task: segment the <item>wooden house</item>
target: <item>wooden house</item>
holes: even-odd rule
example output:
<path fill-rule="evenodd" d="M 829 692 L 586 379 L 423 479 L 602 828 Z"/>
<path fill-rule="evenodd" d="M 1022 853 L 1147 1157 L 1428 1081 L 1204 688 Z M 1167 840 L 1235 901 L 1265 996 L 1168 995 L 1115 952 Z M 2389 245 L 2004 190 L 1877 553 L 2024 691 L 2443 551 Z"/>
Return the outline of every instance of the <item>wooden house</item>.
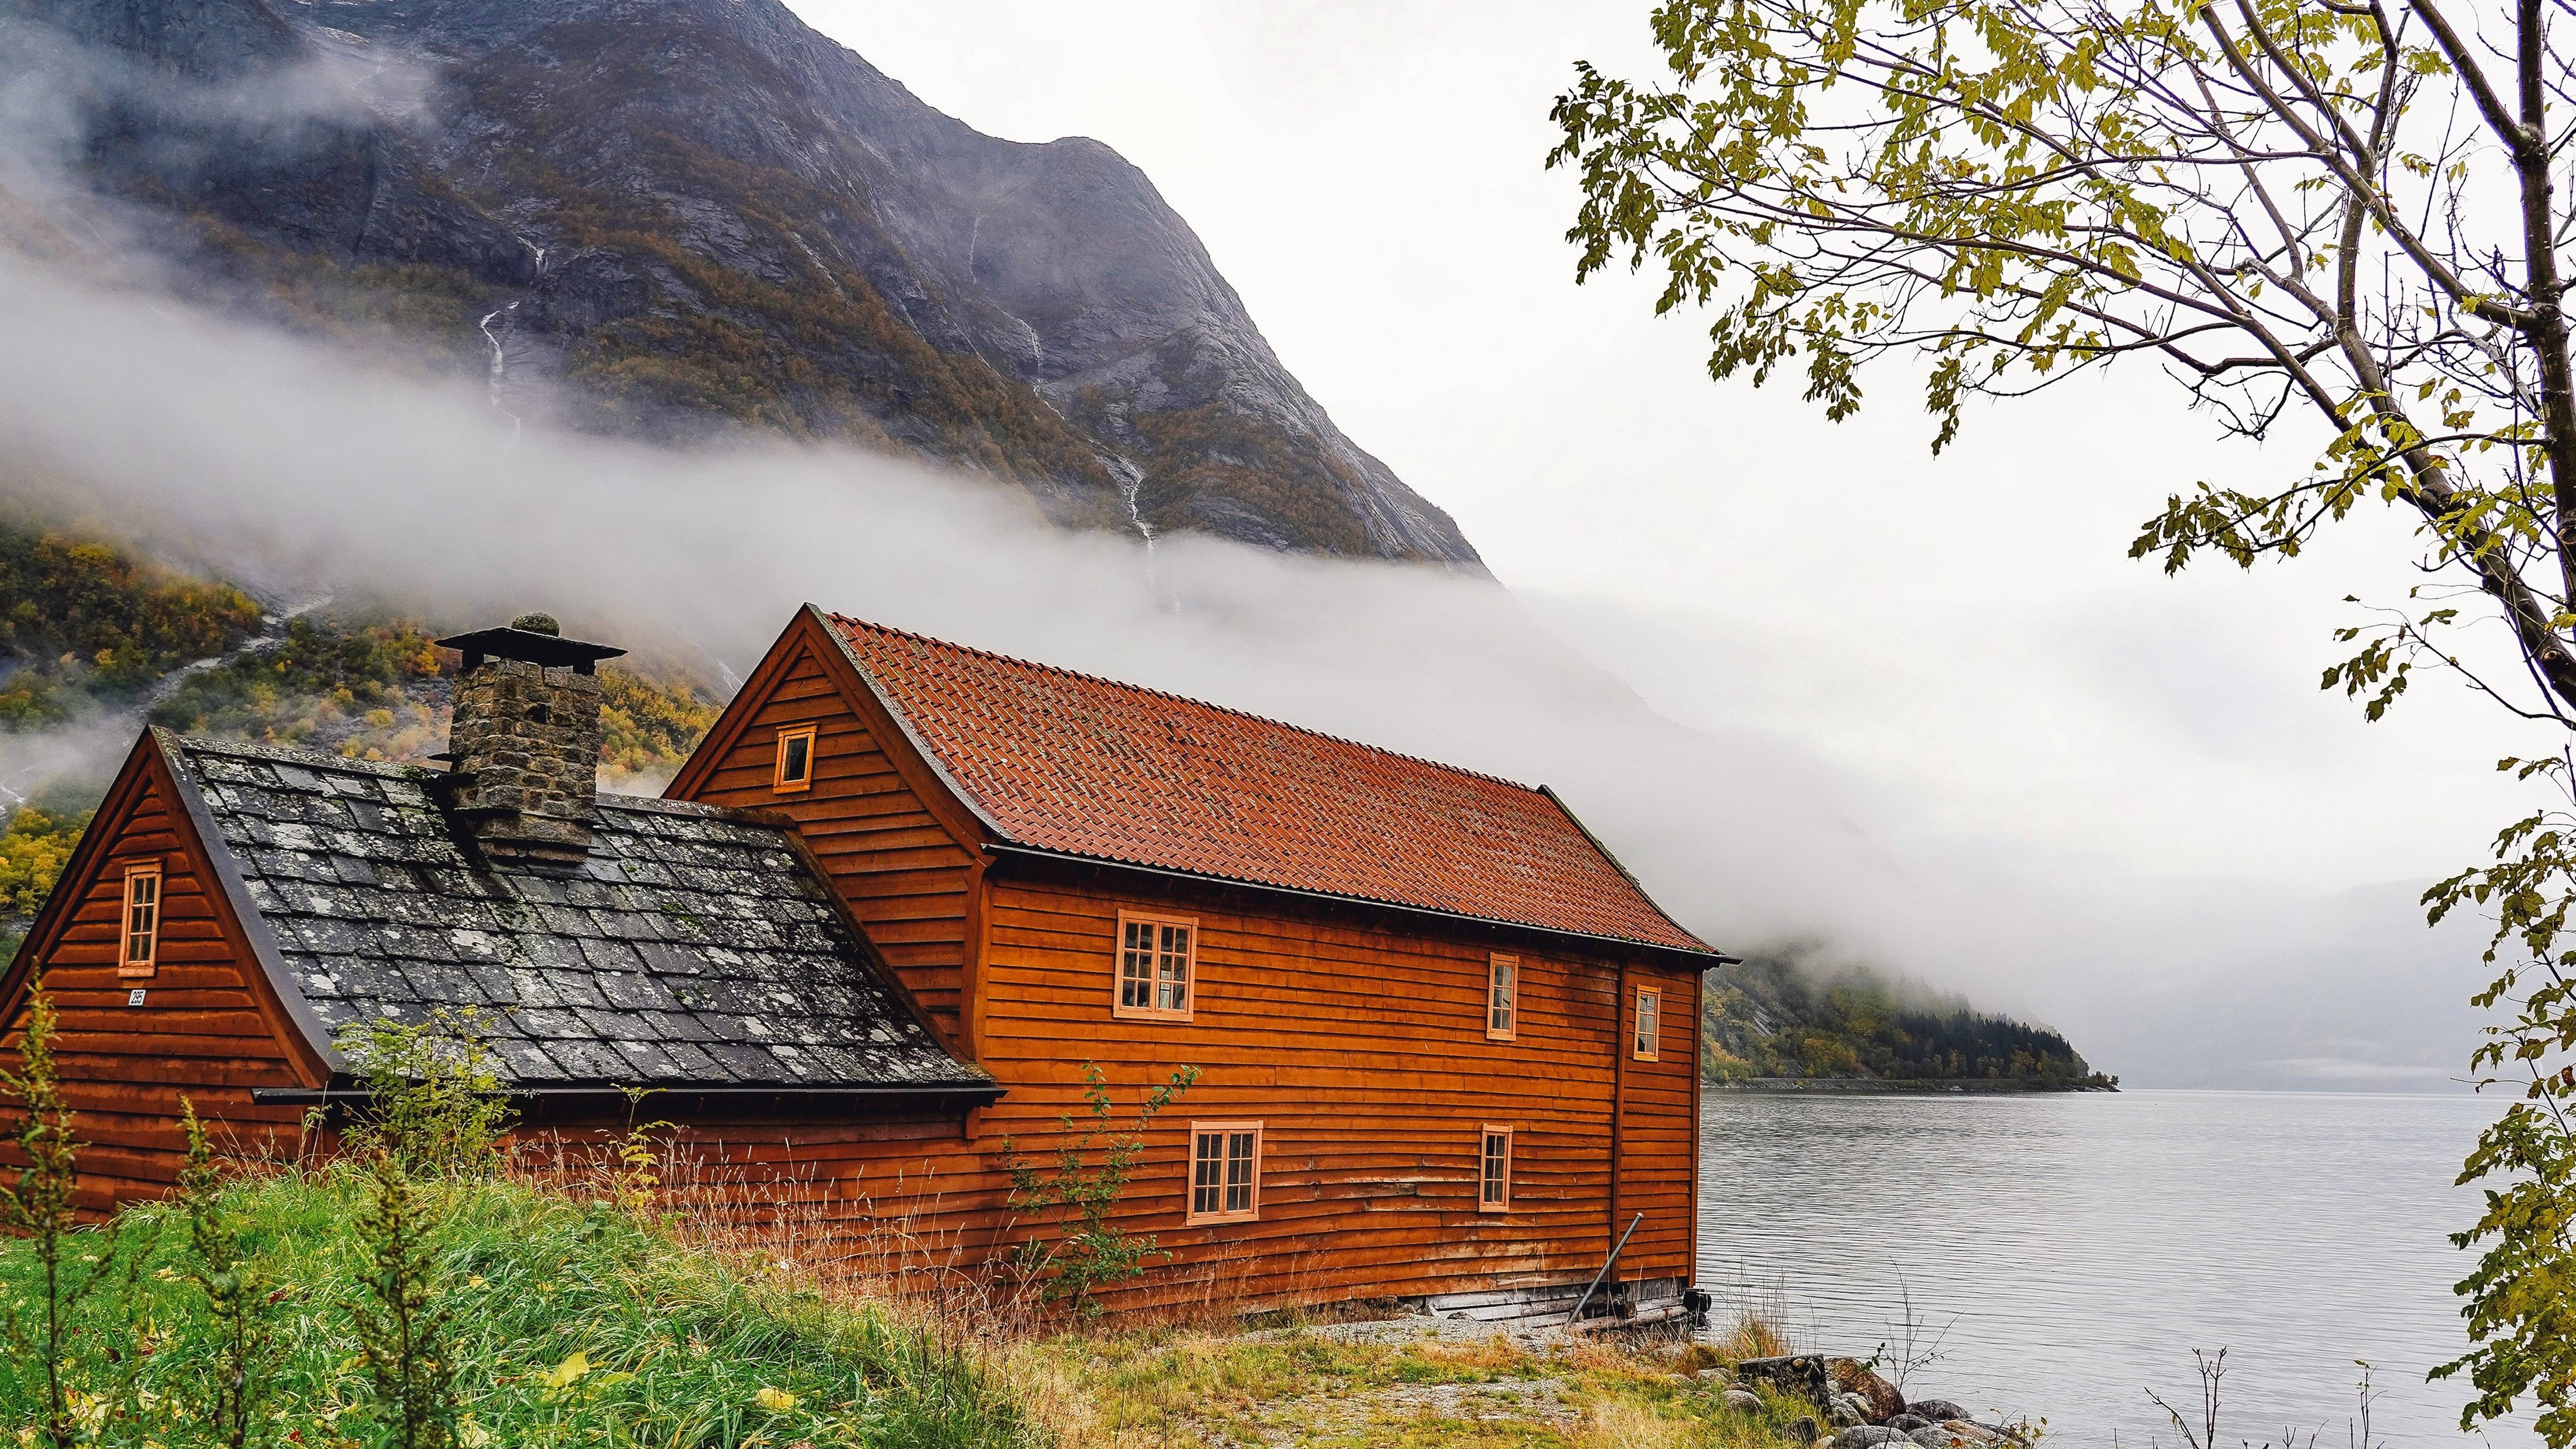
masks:
<path fill-rule="evenodd" d="M 1617 1255 L 1598 1300 L 1623 1313 L 1674 1310 L 1694 1272 L 1700 972 L 1725 960 L 1663 914 L 1553 794 L 1178 697 L 806 609 L 793 620 L 659 802 L 595 793 L 599 647 L 562 639 L 541 616 L 444 642 L 466 655 L 445 770 L 144 735 L 0 987 L 13 1032 L 37 970 L 61 1006 L 94 1203 L 159 1191 L 175 1174 L 179 1094 L 253 1143 L 352 1085 L 333 1034 L 357 1019 L 478 1006 L 529 1130 L 588 1130 L 624 1116 L 623 1088 L 642 1086 L 696 1148 L 801 1182 L 853 1236 L 898 1234 L 950 1264 L 986 1261 L 1033 1231 L 1009 1203 L 1005 1151 L 1042 1152 L 1096 1069 L 1125 1110 L 1181 1067 L 1196 1079 L 1152 1128 L 1118 1213 L 1176 1255 L 1134 1294 L 1219 1293 L 1248 1302 L 1398 1297 L 1480 1316 L 1564 1311 Z"/>

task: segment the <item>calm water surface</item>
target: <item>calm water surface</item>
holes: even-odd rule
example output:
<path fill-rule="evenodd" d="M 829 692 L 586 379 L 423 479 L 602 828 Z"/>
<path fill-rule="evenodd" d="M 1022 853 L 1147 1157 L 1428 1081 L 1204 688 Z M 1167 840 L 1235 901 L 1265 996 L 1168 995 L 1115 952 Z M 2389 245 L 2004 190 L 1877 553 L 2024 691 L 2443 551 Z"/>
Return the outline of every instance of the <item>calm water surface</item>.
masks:
<path fill-rule="evenodd" d="M 2375 1366 L 2374 1442 L 2475 1444 L 2455 1429 L 2460 1390 L 2424 1382 L 2424 1371 L 2466 1347 L 2451 1287 L 2471 1263 L 2444 1238 L 2473 1219 L 2478 1198 L 2452 1184 L 2460 1160 L 2498 1105 L 2470 1097 L 2138 1092 L 2023 1097 L 1706 1094 L 1702 1124 L 1701 1281 L 1727 1295 L 1784 1305 L 1797 1345 L 1866 1354 L 1897 1334 L 1901 1281 L 1948 1356 L 1914 1375 L 1911 1392 L 2051 1421 L 2053 1439 L 2066 1444 L 2174 1444 L 2175 1435 L 2143 1391 L 2196 1396 L 2191 1349 L 2228 1347 L 2221 1443 L 2277 1441 L 2285 1425 L 2344 1449 L 2360 1358 Z M 2521 1425 L 2489 1431 L 2490 1443 L 2523 1449 L 2537 1440 Z"/>

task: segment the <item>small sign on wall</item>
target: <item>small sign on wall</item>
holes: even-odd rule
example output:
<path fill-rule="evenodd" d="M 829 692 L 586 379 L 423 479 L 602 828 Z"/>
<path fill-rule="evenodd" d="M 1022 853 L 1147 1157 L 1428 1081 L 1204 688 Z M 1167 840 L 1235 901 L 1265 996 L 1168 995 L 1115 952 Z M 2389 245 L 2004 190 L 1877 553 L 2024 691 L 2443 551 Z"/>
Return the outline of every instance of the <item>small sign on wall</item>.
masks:
<path fill-rule="evenodd" d="M 147 992 L 145 988 L 134 988 L 129 993 L 127 1003 L 129 1007 L 140 1007 L 145 1004 Z"/>

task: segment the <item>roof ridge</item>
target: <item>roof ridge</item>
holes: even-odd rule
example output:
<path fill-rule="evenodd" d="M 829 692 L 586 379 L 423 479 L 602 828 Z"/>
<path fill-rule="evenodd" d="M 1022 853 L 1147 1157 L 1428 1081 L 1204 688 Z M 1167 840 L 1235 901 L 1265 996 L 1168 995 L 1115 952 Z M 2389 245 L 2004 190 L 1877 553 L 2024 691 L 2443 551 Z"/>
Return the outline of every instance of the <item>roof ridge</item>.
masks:
<path fill-rule="evenodd" d="M 631 795 L 603 791 L 597 795 L 596 802 L 600 807 L 648 813 L 712 819 L 771 828 L 783 828 L 776 819 L 763 819 L 757 810 L 687 800 Z"/>
<path fill-rule="evenodd" d="M 1526 784 L 1503 776 L 1400 751 L 1191 696 L 981 648 L 827 610 L 827 616 L 836 623 L 938 646 L 981 658 L 1190 705 L 1276 728 L 1533 794 L 1546 795 L 1546 786 Z"/>
<path fill-rule="evenodd" d="M 424 764 L 392 760 L 366 760 L 314 749 L 173 733 L 169 735 L 180 748 L 199 753 L 229 755 L 389 777 L 436 773 Z"/>
<path fill-rule="evenodd" d="M 310 748 L 174 734 L 173 738 L 181 748 L 197 753 L 233 756 L 387 778 L 434 777 L 444 773 L 424 764 L 404 761 L 359 759 Z M 691 801 L 600 791 L 595 798 L 599 807 L 727 821 L 731 823 L 778 828 L 776 821 L 761 819 L 758 811 Z"/>

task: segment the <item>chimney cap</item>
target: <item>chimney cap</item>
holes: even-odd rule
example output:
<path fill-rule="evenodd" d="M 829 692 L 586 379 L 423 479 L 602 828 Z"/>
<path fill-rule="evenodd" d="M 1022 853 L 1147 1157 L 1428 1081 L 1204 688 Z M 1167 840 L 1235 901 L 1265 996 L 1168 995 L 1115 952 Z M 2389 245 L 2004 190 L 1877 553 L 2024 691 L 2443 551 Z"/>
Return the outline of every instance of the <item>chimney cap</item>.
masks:
<path fill-rule="evenodd" d="M 622 648 L 562 638 L 552 617 L 540 614 L 523 615 L 510 626 L 486 628 L 437 640 L 438 646 L 458 650 L 466 654 L 465 669 L 472 670 L 486 657 L 520 660 L 548 667 L 570 666 L 583 673 L 591 672 L 597 661 L 623 656 L 628 652 Z M 556 627 L 541 630 L 525 626 L 539 623 Z"/>

